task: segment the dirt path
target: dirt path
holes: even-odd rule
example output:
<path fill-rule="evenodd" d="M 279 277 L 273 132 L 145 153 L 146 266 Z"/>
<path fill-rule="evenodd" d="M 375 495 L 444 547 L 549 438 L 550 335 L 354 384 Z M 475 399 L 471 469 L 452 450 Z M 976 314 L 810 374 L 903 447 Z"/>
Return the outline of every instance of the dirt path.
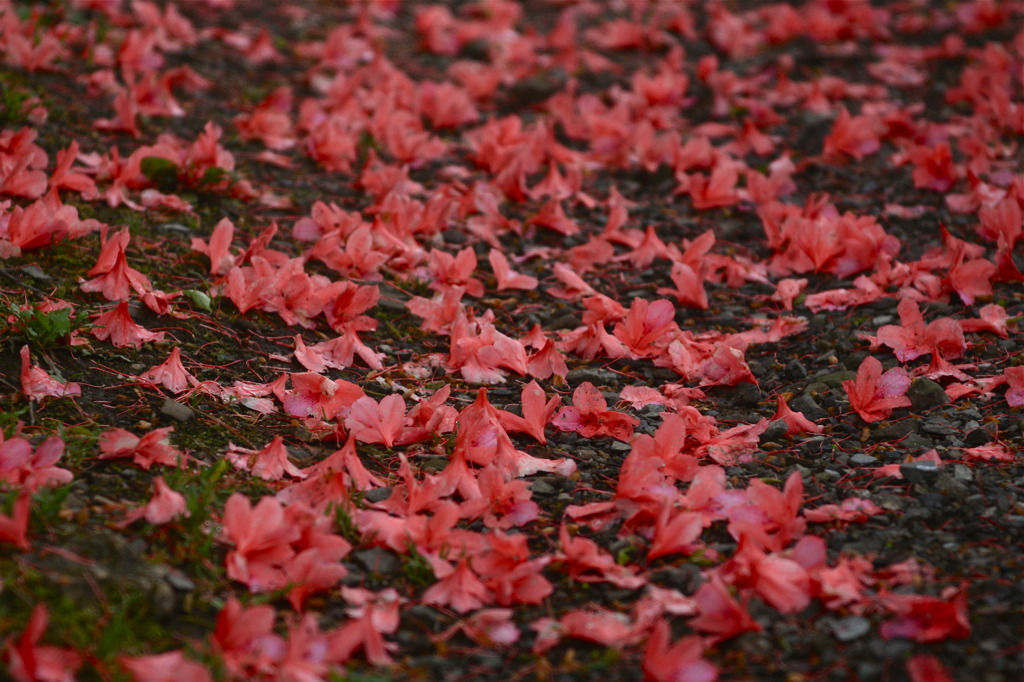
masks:
<path fill-rule="evenodd" d="M 485 0 L 447 3 L 68 0 L 41 4 L 0 0 L 0 305 L 5 315 L 0 356 L 0 628 L 7 674 L 20 680 L 509 680 L 1014 680 L 1024 665 L 1024 357 L 1023 2 L 937 3 Z"/>

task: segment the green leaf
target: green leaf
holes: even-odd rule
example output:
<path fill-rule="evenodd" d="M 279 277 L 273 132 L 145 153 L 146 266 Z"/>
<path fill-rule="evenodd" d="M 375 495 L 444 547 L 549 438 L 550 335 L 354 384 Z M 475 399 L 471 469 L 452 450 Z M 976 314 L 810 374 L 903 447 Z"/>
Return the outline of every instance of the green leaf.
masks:
<path fill-rule="evenodd" d="M 35 308 L 20 309 L 15 306 L 8 306 L 8 312 L 17 318 L 17 326 L 29 341 L 40 348 L 46 348 L 67 337 L 75 330 L 83 326 L 87 316 L 83 314 L 73 314 L 71 308 L 61 308 L 45 312 Z"/>
<path fill-rule="evenodd" d="M 3 107 L 0 110 L 0 123 L 6 124 L 19 122 L 23 117 L 22 110 L 29 96 L 24 90 L 9 88 L 4 83 L 0 83 L 0 99 L 3 103 Z"/>
<path fill-rule="evenodd" d="M 161 191 L 168 192 L 174 190 L 178 185 L 178 165 L 172 161 L 163 157 L 149 156 L 142 159 L 140 165 L 140 169 L 145 177 L 156 185 Z"/>
<path fill-rule="evenodd" d="M 220 182 L 229 177 L 230 172 L 220 167 L 209 167 L 203 174 L 199 181 L 199 186 L 208 184 L 212 185 Z"/>
<path fill-rule="evenodd" d="M 204 311 L 211 311 L 211 297 L 207 294 L 198 290 L 187 290 L 183 292 L 192 302 L 195 307 Z"/>

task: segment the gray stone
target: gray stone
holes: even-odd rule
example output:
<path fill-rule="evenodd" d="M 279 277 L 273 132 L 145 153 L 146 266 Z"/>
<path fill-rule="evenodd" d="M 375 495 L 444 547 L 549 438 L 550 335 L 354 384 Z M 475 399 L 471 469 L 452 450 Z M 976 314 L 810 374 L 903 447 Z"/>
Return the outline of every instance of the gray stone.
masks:
<path fill-rule="evenodd" d="M 811 420 L 816 420 L 824 418 L 828 416 L 828 412 L 819 405 L 812 396 L 805 393 L 795 398 L 789 402 L 789 407 L 795 411 L 803 412 L 804 416 Z"/>
<path fill-rule="evenodd" d="M 170 586 L 176 590 L 184 592 L 188 592 L 193 591 L 196 587 L 195 583 L 183 573 L 175 569 L 172 569 L 167 572 L 165 579 Z"/>
<path fill-rule="evenodd" d="M 176 233 L 183 236 L 190 236 L 193 234 L 193 230 L 186 225 L 175 222 L 166 222 L 168 223 L 157 224 L 156 229 L 163 232 Z"/>
<path fill-rule="evenodd" d="M 856 466 L 870 466 L 877 463 L 877 457 L 863 453 L 857 453 L 850 457 L 849 464 Z"/>
<path fill-rule="evenodd" d="M 170 399 L 166 399 L 161 407 L 161 413 L 182 422 L 186 422 L 194 417 L 194 411 L 187 406 Z"/>
<path fill-rule="evenodd" d="M 388 486 L 370 489 L 364 493 L 364 500 L 371 502 L 379 502 L 388 499 L 392 493 L 392 488 Z"/>
<path fill-rule="evenodd" d="M 924 521 L 930 518 L 931 512 L 929 509 L 921 505 L 917 505 L 911 507 L 904 512 L 904 519 L 908 521 L 916 521 L 920 520 Z M 914 485 L 914 493 L 920 494 L 923 489 L 921 485 Z"/>
<path fill-rule="evenodd" d="M 790 378 L 796 380 L 802 379 L 808 376 L 808 370 L 799 360 L 793 359 L 788 362 L 785 367 L 786 375 Z"/>
<path fill-rule="evenodd" d="M 450 244 L 463 244 L 467 241 L 468 237 L 463 231 L 454 229 L 446 230 L 441 234 L 444 241 Z"/>
<path fill-rule="evenodd" d="M 730 390 L 730 399 L 740 406 L 753 407 L 758 405 L 762 398 L 761 390 L 752 383 L 742 382 Z M 753 421 L 757 420 L 755 415 Z"/>
<path fill-rule="evenodd" d="M 844 370 L 827 373 L 819 377 L 818 376 L 818 381 L 833 389 L 841 387 L 843 382 L 856 379 L 856 374 L 854 371 Z"/>
<path fill-rule="evenodd" d="M 906 448 L 917 451 L 928 450 L 934 447 L 934 442 L 930 439 L 916 433 L 910 433 L 906 438 L 901 441 L 901 445 Z"/>
<path fill-rule="evenodd" d="M 906 499 L 904 498 L 893 495 L 880 495 L 875 498 L 875 502 L 883 509 L 890 511 L 902 511 L 906 505 Z"/>
<path fill-rule="evenodd" d="M 957 481 L 965 483 L 974 482 L 974 475 L 970 468 L 962 464 L 955 464 L 952 466 L 953 476 Z"/>
<path fill-rule="evenodd" d="M 868 353 L 864 351 L 860 351 L 851 353 L 849 348 L 845 348 L 841 349 L 837 347 L 837 350 L 846 351 L 840 353 L 842 360 L 841 359 L 842 364 L 847 370 L 855 372 L 857 371 L 865 358 L 867 357 Z"/>
<path fill-rule="evenodd" d="M 931 409 L 949 403 L 949 398 L 942 387 L 936 382 L 925 377 L 919 377 L 913 381 L 907 391 L 907 396 L 911 401 L 912 407 L 918 411 Z"/>
<path fill-rule="evenodd" d="M 899 469 L 904 479 L 913 484 L 927 486 L 935 482 L 938 478 L 940 471 L 940 466 L 934 462 L 930 461 L 909 461 L 901 463 Z"/>
<path fill-rule="evenodd" d="M 695 564 L 685 563 L 675 566 L 667 567 L 655 573 L 654 577 L 668 587 L 675 589 L 688 596 L 694 594 L 704 581 L 701 571 Z"/>
<path fill-rule="evenodd" d="M 401 562 L 394 553 L 379 547 L 374 547 L 367 549 L 353 552 L 352 556 L 353 560 L 364 568 L 367 572 L 385 575 L 393 575 L 398 573 L 401 569 Z"/>
<path fill-rule="evenodd" d="M 868 619 L 860 616 L 850 616 L 833 622 L 831 626 L 832 631 L 836 637 L 840 642 L 850 642 L 866 635 L 871 630 L 871 624 Z"/>
<path fill-rule="evenodd" d="M 919 424 L 919 420 L 909 418 L 896 421 L 884 422 L 872 431 L 871 438 L 877 441 L 885 441 L 898 440 L 907 436 L 915 430 Z"/>
<path fill-rule="evenodd" d="M 417 459 L 418 465 L 421 471 L 425 473 L 436 473 L 444 470 L 450 462 L 446 457 L 423 457 Z"/>
<path fill-rule="evenodd" d="M 831 390 L 828 385 L 818 380 L 815 380 L 805 386 L 803 393 L 812 397 L 827 393 Z"/>
<path fill-rule="evenodd" d="M 657 404 L 647 404 L 640 411 L 641 416 L 648 417 L 653 417 L 662 413 L 669 409 L 665 405 Z"/>
<path fill-rule="evenodd" d="M 969 491 L 966 485 L 949 473 L 941 471 L 933 487 L 937 489 L 947 496 L 958 499 L 962 499 L 966 497 Z"/>
<path fill-rule="evenodd" d="M 946 436 L 958 434 L 959 430 L 946 419 L 941 417 L 932 417 L 921 424 L 920 430 L 924 433 L 931 436 Z"/>
<path fill-rule="evenodd" d="M 975 407 L 970 407 L 959 412 L 963 418 L 974 420 L 978 420 L 982 419 L 982 415 Z"/>
<path fill-rule="evenodd" d="M 990 424 L 986 424 L 985 426 L 971 430 L 964 436 L 964 444 L 968 447 L 976 447 L 984 445 L 992 441 L 994 435 L 990 429 L 986 428 Z M 990 423 L 994 430 L 996 424 Z"/>
<path fill-rule="evenodd" d="M 153 585 L 149 594 L 150 605 L 153 610 L 155 615 L 166 616 L 174 612 L 176 603 L 174 591 L 168 583 L 164 582 L 158 582 Z"/>
<path fill-rule="evenodd" d="M 857 679 L 882 679 L 883 668 L 881 664 L 871 661 L 858 661 L 856 664 Z"/>
<path fill-rule="evenodd" d="M 596 386 L 613 384 L 617 384 L 619 378 L 617 374 L 613 371 L 596 368 L 585 367 L 571 370 L 567 374 L 566 379 L 570 384 L 575 386 L 584 382 L 589 382 Z"/>
<path fill-rule="evenodd" d="M 382 296 L 378 300 L 377 307 L 385 311 L 396 313 L 403 313 L 407 312 L 405 305 L 403 302 Z"/>
<path fill-rule="evenodd" d="M 766 443 L 775 442 L 786 436 L 788 426 L 785 421 L 780 419 L 772 422 L 764 432 L 760 435 L 759 440 L 760 445 L 764 446 Z"/>
<path fill-rule="evenodd" d="M 531 492 L 534 494 L 544 496 L 554 495 L 556 492 L 555 488 L 548 482 L 540 479 L 531 481 L 530 486 Z"/>
<path fill-rule="evenodd" d="M 574 329 L 582 325 L 582 323 L 578 315 L 572 312 L 565 312 L 550 320 L 543 326 L 545 330 L 550 331 L 569 329 Z"/>
<path fill-rule="evenodd" d="M 21 272 L 35 280 L 41 282 L 50 282 L 53 278 L 36 265 L 27 265 L 20 268 Z"/>

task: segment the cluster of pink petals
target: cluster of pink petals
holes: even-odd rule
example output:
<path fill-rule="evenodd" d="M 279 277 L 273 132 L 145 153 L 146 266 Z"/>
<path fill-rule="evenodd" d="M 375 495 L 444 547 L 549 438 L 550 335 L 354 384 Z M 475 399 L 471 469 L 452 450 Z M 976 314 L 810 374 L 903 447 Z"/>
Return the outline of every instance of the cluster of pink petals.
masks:
<path fill-rule="evenodd" d="M 184 496 L 170 488 L 161 476 L 156 476 L 153 480 L 154 494 L 148 503 L 128 513 L 120 525 L 125 526 L 143 518 L 152 525 L 162 525 L 181 517 L 190 515 Z"/>
<path fill-rule="evenodd" d="M 82 657 L 77 653 L 69 649 L 39 643 L 49 623 L 49 614 L 45 605 L 37 604 L 27 625 L 18 638 L 7 639 L 5 655 L 8 670 L 15 682 L 36 682 L 42 680 L 52 680 L 56 682 L 73 682 L 76 670 L 82 665 Z"/>
<path fill-rule="evenodd" d="M 233 546 L 226 559 L 228 577 L 244 583 L 254 592 L 271 591 L 294 585 L 287 595 L 294 608 L 299 609 L 310 594 L 328 589 L 346 575 L 347 571 L 338 561 L 352 549 L 349 543 L 331 531 L 330 520 L 319 511 L 297 501 L 284 508 L 274 497 L 264 497 L 254 508 L 243 495 L 235 494 L 226 502 L 223 520 L 223 539 Z"/>
<path fill-rule="evenodd" d="M 0 482 L 33 494 L 43 486 L 59 486 L 69 482 L 74 478 L 71 472 L 56 465 L 64 453 L 65 443 L 60 436 L 50 436 L 35 448 L 27 438 L 16 436 L 4 439 L 0 433 Z"/>
<path fill-rule="evenodd" d="M 99 229 L 101 223 L 94 219 L 80 220 L 77 207 L 63 204 L 54 190 L 50 192 L 26 206 L 16 205 L 12 206 L 10 200 L 0 200 L 0 258 L 10 258 L 19 256 L 25 251 L 44 247 L 66 238 L 79 238 Z"/>
<path fill-rule="evenodd" d="M 0 513 L 0 542 L 12 544 L 25 551 L 30 547 L 27 534 L 31 503 L 30 494 L 26 491 L 19 495 L 14 503 L 10 516 Z"/>
<path fill-rule="evenodd" d="M 895 367 L 883 373 L 881 363 L 872 356 L 868 356 L 861 364 L 857 372 L 856 379 L 844 381 L 843 386 L 848 396 L 851 408 L 866 422 L 874 422 L 889 417 L 895 408 L 910 406 L 911 402 L 905 395 L 912 381 L 903 368 Z"/>
<path fill-rule="evenodd" d="M 79 385 L 71 382 L 62 383 L 52 378 L 44 369 L 31 363 L 31 352 L 27 345 L 22 347 L 20 351 L 21 361 L 21 369 L 20 376 L 22 393 L 31 400 L 39 400 L 46 397 L 72 397 L 81 395 L 81 389 Z"/>
<path fill-rule="evenodd" d="M 173 426 L 152 430 L 140 437 L 120 428 L 114 428 L 101 435 L 98 447 L 100 451 L 99 459 L 124 458 L 132 458 L 133 463 L 148 471 L 155 463 L 173 467 L 183 467 L 186 463 L 186 456 L 170 444 L 170 434 L 174 431 Z"/>
<path fill-rule="evenodd" d="M 608 409 L 606 398 L 589 382 L 584 382 L 573 392 L 573 405 L 561 407 L 552 420 L 552 424 L 561 430 L 574 431 L 586 438 L 609 436 L 628 443 L 632 436 L 634 427 L 640 422 L 636 418 Z"/>

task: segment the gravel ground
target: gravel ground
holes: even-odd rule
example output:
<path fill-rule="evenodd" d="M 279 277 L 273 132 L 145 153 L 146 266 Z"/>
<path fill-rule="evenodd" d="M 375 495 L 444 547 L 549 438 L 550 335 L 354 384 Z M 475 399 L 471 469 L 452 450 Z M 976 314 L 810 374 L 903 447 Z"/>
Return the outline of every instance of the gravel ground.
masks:
<path fill-rule="evenodd" d="M 271 397 L 266 415 L 198 390 L 176 394 L 136 378 L 178 346 L 200 381 L 265 383 L 306 370 L 295 358 L 297 334 L 309 346 L 337 336 L 322 317 L 305 324 L 269 307 L 242 310 L 191 240 L 206 240 L 223 217 L 235 224 L 234 254 L 250 249 L 272 220 L 281 226 L 268 245 L 287 258 L 308 251 L 301 227 L 319 201 L 393 222 L 400 204 L 384 207 L 375 183 L 421 183 L 408 197 L 420 207 L 449 191 L 471 209 L 413 232 L 408 243 L 440 254 L 471 250 L 480 265 L 470 274 L 483 286 L 462 302 L 515 340 L 537 326 L 559 346 L 568 372 L 538 382 L 565 407 L 588 384 L 635 424 L 621 439 L 605 415 L 596 433 L 572 427 L 572 417 L 548 418 L 545 443 L 509 428 L 514 448 L 547 460 L 565 458 L 577 471 L 533 473 L 525 478 L 538 517 L 520 528 L 553 591 L 539 602 L 511 605 L 517 642 L 496 646 L 451 630 L 476 611 L 429 603 L 425 591 L 437 582 L 435 549 L 388 547 L 361 526 L 359 512 L 399 504 L 411 484 L 401 476 L 401 452 L 419 479 L 445 470 L 467 427 L 412 444 L 358 443 L 358 457 L 383 484 L 352 493 L 354 507 L 331 522 L 353 548 L 340 561 L 346 575 L 310 597 L 303 608 L 325 632 L 353 620 L 352 588 L 396 589 L 402 600 L 391 666 L 372 666 L 358 653 L 327 679 L 705 680 L 698 671 L 658 673 L 647 644 L 664 621 L 672 642 L 697 634 L 705 657 L 725 680 L 943 680 L 1014 681 L 1024 669 L 1024 423 L 1020 405 L 997 379 L 1024 362 L 1022 281 L 988 271 L 992 286 L 964 284 L 963 261 L 995 263 L 1001 250 L 978 232 L 979 210 L 952 210 L 972 197 L 968 159 L 989 188 L 1024 204 L 1020 154 L 1024 125 L 993 119 L 1022 117 L 1023 3 L 811 2 L 795 10 L 758 2 L 451 2 L 454 24 L 415 18 L 422 3 L 222 2 L 179 3 L 182 14 L 207 33 L 193 46 L 165 47 L 165 70 L 185 64 L 212 84 L 202 91 L 175 84 L 184 117 L 141 116 L 141 137 L 93 129 L 92 120 L 114 115 L 100 78 L 102 55 L 59 58 L 53 70 L 25 71 L 12 56 L 2 70 L 4 135 L 28 125 L 51 160 L 74 139 L 87 154 L 130 153 L 165 132 L 191 142 L 213 120 L 252 193 L 218 177 L 193 185 L 150 169 L 143 182 L 192 204 L 189 212 L 161 206 L 136 211 L 61 192 L 82 217 L 131 228 L 128 262 L 164 291 L 190 291 L 159 316 L 133 295 L 129 308 L 137 324 L 168 333 L 165 341 L 118 348 L 81 327 L 84 346 L 33 337 L 41 324 L 19 315 L 48 299 L 69 300 L 82 315 L 107 311 L 111 305 L 82 289 L 101 248 L 93 235 L 13 254 L 1 263 L 0 302 L 10 308 L 0 359 L 5 438 L 62 436 L 72 482 L 35 493 L 28 549 L 0 542 L 0 634 L 13 646 L 35 604 L 46 604 L 52 620 L 43 641 L 81 655 L 80 679 L 128 679 L 119 658 L 181 649 L 226 680 L 230 667 L 209 639 L 229 599 L 275 607 L 279 634 L 294 622 L 286 591 L 249 590 L 225 570 L 224 506 L 230 493 L 287 498 L 298 487 L 221 465 L 230 444 L 258 451 L 280 435 L 297 467 L 310 468 L 345 443 Z M 450 360 L 451 339 L 411 312 L 408 302 L 435 295 L 425 255 L 412 268 L 391 252 L 380 267 L 306 259 L 307 273 L 380 288 L 361 338 L 384 362 L 374 369 L 362 355 L 325 375 L 357 385 L 374 399 L 452 389 L 447 404 L 467 413 L 482 385 Z M 496 90 L 476 101 L 480 119 L 447 125 L 439 117 L 419 125 L 445 152 L 377 181 L 362 171 L 377 159 L 394 165 L 397 142 L 363 134 L 349 159 L 314 161 L 316 112 L 351 86 L 373 91 L 386 78 L 399 99 L 450 76 L 453 63 L 498 67 Z M 655 436 L 673 412 L 690 420 L 677 452 L 706 472 L 722 470 L 726 491 L 689 547 L 651 558 L 659 520 L 623 486 L 636 436 Z M 716 347 L 777 320 L 791 331 L 741 347 L 748 377 L 717 381 L 706 368 L 686 374 L 662 335 L 633 357 L 571 345 L 614 302 L 625 308 L 605 318 L 610 332 L 632 305 L 669 300 L 671 335 Z M 582 170 L 581 192 L 560 202 L 579 233 L 544 228 L 543 197 L 519 196 L 506 159 L 489 163 L 472 139 L 483 122 L 512 117 L 549 126 L 550 163 Z M 774 566 L 805 566 L 815 537 L 824 542 L 824 559 L 800 588 L 814 595 L 804 608 L 784 608 L 748 565 L 727 505 L 748 505 L 802 480 L 804 516 L 790 542 L 757 511 L 775 543 Z M 864 302 L 821 307 L 813 295 L 854 288 L 857 276 L 900 266 L 924 272 L 908 286 L 920 300 L 922 340 L 946 323 L 961 328 L 962 354 L 933 349 L 912 359 L 874 338 L 907 323 L 896 278 Z M 781 202 L 827 221 L 847 212 L 863 220 L 836 245 L 772 241 L 747 175 L 789 163 L 792 186 Z M 117 427 L 137 434 L 172 426 L 171 444 L 194 457 L 195 467 L 141 467 L 98 456 L 102 434 Z M 239 135 L 236 120 L 283 85 L 292 89 L 287 115 L 307 126 L 269 164 L 262 143 Z M 848 389 L 869 358 L 907 371 L 906 401 L 870 422 L 853 407 Z M 139 17 L 102 17 L 101 3 L 71 2 L 41 11 L 42 27 L 70 24 L 118 42 Z M 157 472 L 186 497 L 193 516 L 167 524 L 119 524 L 129 510 L 147 503 Z M 81 397 L 27 400 L 18 382 L 24 345 L 34 364 L 81 386 Z M 716 154 L 744 167 L 740 196 L 717 203 L 686 184 L 711 177 Z M 498 409 L 523 416 L 522 391 L 534 377 L 506 368 L 485 396 Z M 583 610 L 601 628 L 608 612 L 622 618 L 623 635 L 607 639 L 543 625 Z M 589 539 L 614 568 L 574 569 L 561 534 Z M 611 303 L 559 294 L 555 263 L 567 263 Z M 494 245 L 508 255 L 514 271 L 540 279 L 537 288 L 505 288 L 488 256 Z M 952 184 L 940 190 L 943 165 L 913 162 L 912 150 L 933 148 L 954 139 Z M 687 141 L 711 140 L 688 169 L 664 154 L 674 132 Z M 1003 109 L 954 96 L 988 72 L 990 92 L 1007 94 Z M 705 274 L 706 306 L 686 298 L 672 262 Z M 888 238 L 853 272 L 840 261 L 859 257 L 850 244 L 876 228 Z M 794 434 L 776 414 L 779 398 L 816 425 Z M 469 194 L 478 179 L 505 188 L 493 197 L 505 222 L 487 223 L 487 191 Z M 584 132 L 571 130 L 568 105 L 601 112 Z M 1004 335 L 967 322 L 987 316 L 986 306 L 1002 307 Z M 822 588 L 841 569 L 855 573 L 853 596 Z M 857 117 L 845 147 L 834 133 L 844 107 Z M 723 584 L 744 619 L 708 603 Z M 694 470 L 667 480 L 678 495 L 693 494 Z M 1024 270 L 1023 239 L 1004 249 L 1010 269 Z M 281 59 L 260 61 L 257 39 L 263 28 Z M 807 280 L 786 306 L 777 285 L 786 278 Z M 7 513 L 26 484 L 5 473 Z M 577 36 L 557 38 L 560 17 L 575 17 Z M 649 227 L 663 245 L 644 258 L 642 236 Z M 614 223 L 616 192 L 628 201 L 623 228 Z M 687 81 L 642 85 L 658 69 Z M 490 538 L 491 528 L 472 518 L 458 527 Z M 546 177 L 546 163 L 522 176 L 530 189 Z M 395 70 L 367 67 L 372 52 L 386 55 Z M 616 105 L 629 110 L 627 134 L 615 129 Z M 33 96 L 50 110 L 44 121 L 30 115 Z M 655 127 L 660 143 L 644 146 L 642 124 Z M 755 140 L 745 124 L 772 138 L 761 154 Z M 627 399 L 636 386 L 655 390 L 639 403 Z M 67 43 L 80 49 L 87 39 L 72 30 Z M 834 518 L 807 514 L 837 504 Z M 547 649 L 541 633 L 562 632 Z M 32 203 L 3 189 L 18 207 Z M 0 236 L 10 239 L 6 207 Z M 641 606 L 657 613 L 642 625 Z"/>

